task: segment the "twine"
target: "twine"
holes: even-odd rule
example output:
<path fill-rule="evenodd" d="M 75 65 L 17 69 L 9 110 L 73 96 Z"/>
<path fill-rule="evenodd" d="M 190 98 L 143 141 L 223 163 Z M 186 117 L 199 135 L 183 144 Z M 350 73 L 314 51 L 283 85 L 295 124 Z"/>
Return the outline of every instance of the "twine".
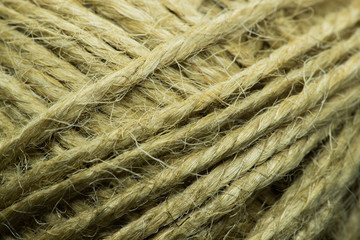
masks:
<path fill-rule="evenodd" d="M 161 1 L 133 0 L 124 1 L 108 0 L 1 0 L 0 5 L 0 168 L 1 174 L 0 197 L 0 236 L 6 239 L 288 239 L 355 239 L 359 238 L 360 96 L 359 70 L 360 66 L 360 2 L 356 0 L 339 1 L 305 0 L 256 0 L 252 1 L 208 0 Z"/>

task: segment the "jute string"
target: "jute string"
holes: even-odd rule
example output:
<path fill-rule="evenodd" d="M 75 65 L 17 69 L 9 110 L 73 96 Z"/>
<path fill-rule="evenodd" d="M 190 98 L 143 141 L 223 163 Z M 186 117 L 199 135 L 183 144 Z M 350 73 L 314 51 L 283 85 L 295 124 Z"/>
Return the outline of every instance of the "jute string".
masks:
<path fill-rule="evenodd" d="M 0 235 L 6 239 L 303 239 L 355 239 L 359 236 L 358 219 L 359 210 L 360 130 L 360 2 L 356 0 L 337 1 L 305 0 L 258 0 L 250 1 L 208 0 L 160 1 L 130 0 L 125 1 L 73 0 L 0 0 L 0 170 L 1 174 L 0 197 Z"/>

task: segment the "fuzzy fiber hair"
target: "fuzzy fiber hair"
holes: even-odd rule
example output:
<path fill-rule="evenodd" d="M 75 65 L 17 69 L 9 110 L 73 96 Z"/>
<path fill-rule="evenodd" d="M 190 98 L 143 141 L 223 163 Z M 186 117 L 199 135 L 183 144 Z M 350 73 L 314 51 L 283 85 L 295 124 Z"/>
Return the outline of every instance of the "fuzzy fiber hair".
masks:
<path fill-rule="evenodd" d="M 254 240 L 287 239 L 315 239 L 360 240 L 360 0 L 0 0 L 0 239 L 121 239 L 239 239 Z"/>

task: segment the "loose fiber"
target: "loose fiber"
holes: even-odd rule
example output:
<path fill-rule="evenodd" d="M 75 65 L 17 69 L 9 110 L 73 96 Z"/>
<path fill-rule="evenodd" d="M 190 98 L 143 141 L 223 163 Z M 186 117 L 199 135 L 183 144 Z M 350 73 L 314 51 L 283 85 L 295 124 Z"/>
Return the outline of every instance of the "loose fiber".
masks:
<path fill-rule="evenodd" d="M 356 0 L 251 0 L 186 0 L 180 1 L 158 0 L 0 0 L 0 239 L 255 239 L 358 239 L 360 235 L 359 223 L 360 139 L 360 2 Z"/>

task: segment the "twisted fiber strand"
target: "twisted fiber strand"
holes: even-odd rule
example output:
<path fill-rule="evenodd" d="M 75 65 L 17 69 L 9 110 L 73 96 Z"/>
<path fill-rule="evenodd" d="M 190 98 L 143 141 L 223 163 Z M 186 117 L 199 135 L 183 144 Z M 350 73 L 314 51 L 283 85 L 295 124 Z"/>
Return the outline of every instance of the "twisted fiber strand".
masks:
<path fill-rule="evenodd" d="M 304 226 L 298 231 L 294 237 L 295 240 L 299 240 L 316 239 L 319 235 L 327 226 L 336 215 L 337 212 L 342 211 L 344 207 L 341 201 L 344 194 L 339 194 L 333 198 L 328 200 L 328 202 L 323 204 L 319 209 L 312 213 L 311 219 L 307 222 L 304 221 L 305 226 Z M 350 239 L 348 238 L 342 238 L 345 239 Z"/>
<path fill-rule="evenodd" d="M 201 19 L 206 18 L 210 20 L 213 17 L 217 15 L 211 11 L 207 11 L 205 16 L 198 11 L 198 6 L 202 3 L 200 2 L 189 1 L 183 0 L 185 1 L 176 2 L 172 1 L 162 0 L 162 4 L 166 6 L 166 8 L 170 9 L 175 12 L 178 17 L 189 25 L 193 25 Z M 220 51 L 224 51 L 225 49 L 229 52 L 227 49 L 231 48 L 225 40 L 223 43 L 215 46 L 208 49 L 208 51 L 215 51 L 213 52 Z M 309 2 L 300 3 L 302 7 L 308 7 L 322 1 L 313 1 Z M 216 72 L 220 73 L 222 70 L 213 68 L 208 70 L 208 72 L 204 72 L 202 69 L 202 73 L 207 74 L 211 72 Z M 186 67 L 184 71 L 192 77 L 195 77 L 196 75 L 190 73 Z M 218 59 L 220 64 L 227 65 L 223 60 L 224 58 Z M 197 61 L 193 57 L 189 59 L 189 62 Z M 218 9 L 215 3 L 211 10 Z M 229 68 L 227 66 L 226 71 L 231 72 Z M 221 8 L 220 10 L 217 14 L 221 12 Z"/>
<path fill-rule="evenodd" d="M 190 237 L 193 239 L 230 239 L 234 238 L 237 239 L 241 239 L 245 238 L 246 234 L 251 230 L 256 222 L 266 211 L 271 206 L 276 202 L 278 197 L 277 193 L 272 190 L 276 188 L 275 184 L 270 185 L 260 191 L 256 191 L 245 203 L 245 208 L 240 210 L 235 208 L 230 212 L 217 221 L 211 221 L 208 226 Z"/>
<path fill-rule="evenodd" d="M 119 138 L 119 134 L 123 134 L 123 130 L 119 129 L 118 131 L 115 131 L 111 134 L 116 137 L 111 137 L 101 138 L 97 140 L 94 144 L 89 144 L 84 150 L 78 149 L 74 150 L 75 154 L 76 152 L 75 158 L 81 157 L 81 153 L 85 151 L 86 153 L 93 154 L 97 156 L 102 154 L 97 153 L 95 154 L 94 150 L 100 150 L 106 153 L 105 149 L 109 149 L 113 147 L 113 142 Z M 154 115 L 150 113 L 151 119 L 156 119 L 156 121 L 153 120 L 154 124 L 151 128 L 162 126 L 165 124 L 161 124 L 161 119 L 171 117 L 171 114 L 173 114 L 173 111 L 169 111 L 172 105 L 165 109 L 159 112 L 161 113 L 157 116 L 152 116 Z M 266 61 L 261 62 L 257 65 L 253 65 L 255 67 L 249 70 L 247 75 L 253 76 L 252 81 L 256 81 L 256 79 L 263 73 L 258 70 L 261 65 L 267 63 L 271 66 L 271 56 L 269 59 L 265 59 Z M 321 33 L 315 31 L 322 28 L 322 26 L 315 26 L 313 31 L 310 31 L 311 35 L 306 35 L 302 38 L 310 39 L 314 31 L 319 36 L 321 36 Z M 282 50 L 274 53 L 275 57 L 287 56 Z M 292 48 L 299 45 L 296 41 L 295 43 L 291 43 L 284 48 Z M 124 144 L 132 141 L 129 136 L 128 139 L 125 139 L 121 142 Z M 144 128 L 139 129 L 135 128 L 135 130 L 144 134 Z M 179 111 L 181 113 L 176 117 L 181 119 L 184 114 Z M 133 130 L 133 135 L 137 137 L 138 133 L 137 135 Z M 267 67 L 269 68 L 268 72 L 272 70 L 275 66 L 273 68 Z M 323 37 L 331 33 L 325 33 Z M 250 74 L 255 72 L 255 76 Z M 233 82 L 238 79 L 234 78 Z M 150 126 L 147 128 L 151 130 Z M 340 22 L 341 16 L 338 21 Z M 337 29 L 331 28 L 336 31 Z M 268 74 L 266 72 L 262 74 Z M 204 96 L 202 95 L 197 98 Z M 69 153 L 70 155 L 74 153 Z M 342 27 L 339 28 L 342 29 Z M 157 129 L 154 130 L 157 131 Z M 306 46 L 306 41 L 305 44 Z"/>
<path fill-rule="evenodd" d="M 236 208 L 218 221 L 212 221 L 208 226 L 197 233 L 191 236 L 191 239 L 233 239 L 231 238 L 240 239 L 244 239 L 246 235 L 253 227 L 257 219 L 261 217 L 269 206 L 272 206 L 276 200 L 276 194 L 272 190 L 270 185 L 260 191 L 258 191 L 245 202 L 246 207 L 240 210 Z"/>
<path fill-rule="evenodd" d="M 228 12 L 221 15 L 210 22 L 203 23 L 190 29 L 189 31 L 181 36 L 174 38 L 168 42 L 161 45 L 156 48 L 145 57 L 139 58 L 122 69 L 111 74 L 100 81 L 85 87 L 80 91 L 68 95 L 60 100 L 55 104 L 46 112 L 35 118 L 30 122 L 16 135 L 10 139 L 4 139 L 1 144 L 0 151 L 2 158 L 12 159 L 14 155 L 22 149 L 31 141 L 36 144 L 40 134 L 44 135 L 44 130 L 56 120 L 61 121 L 68 121 L 77 117 L 83 110 L 85 106 L 89 106 L 103 97 L 109 90 L 115 86 L 124 86 L 116 93 L 121 96 L 132 86 L 140 81 L 157 68 L 167 65 L 175 61 L 179 61 L 195 51 L 215 41 L 234 30 L 239 22 L 249 25 L 253 24 L 263 17 L 262 13 L 271 11 L 285 1 L 270 4 L 267 1 L 259 3 L 255 2 L 252 8 L 246 8 Z M 48 128 L 45 134 L 49 136 L 53 131 Z"/>
<path fill-rule="evenodd" d="M 50 101 L 54 101 L 58 99 L 66 93 L 67 89 L 64 87 L 57 81 L 48 75 L 36 69 L 31 63 L 31 62 L 26 60 L 16 52 L 7 47 L 2 43 L 0 43 L 0 52 L 2 57 L 0 59 L 1 65 L 14 69 L 15 75 L 18 79 L 26 79 L 27 84 L 31 86 L 37 94 L 44 99 Z M 4 25 L 0 21 L 0 28 L 5 29 Z"/>
<path fill-rule="evenodd" d="M 0 19 L 0 24 L 2 31 L 0 31 L 0 36 L 2 40 L 6 42 L 6 45 L 11 47 L 17 52 L 21 52 L 24 57 L 37 65 L 42 66 L 44 72 L 48 72 L 50 76 L 54 76 L 54 80 L 50 77 L 43 73 L 35 74 L 40 76 L 43 75 L 42 80 L 45 76 L 47 78 L 37 84 L 39 85 L 44 85 L 44 91 L 51 89 L 55 89 L 60 92 L 53 96 L 54 100 L 59 99 L 65 92 L 65 87 L 58 83 L 55 79 L 62 83 L 67 87 L 71 89 L 75 89 L 80 86 L 79 83 L 85 84 L 91 80 L 82 74 L 73 66 L 69 63 L 60 59 L 44 47 L 35 43 L 32 39 L 28 38 L 24 35 L 7 25 L 6 21 Z M 16 66 L 17 62 L 9 60 L 12 62 Z M 37 55 L 32 53 L 37 52 Z M 62 70 L 66 69 L 66 71 Z"/>
<path fill-rule="evenodd" d="M 14 125 L 6 115 L 2 112 L 0 112 L 0 126 L 1 128 L 0 137 L 4 137 L 6 136 L 8 132 L 10 132 L 14 131 L 15 127 Z"/>
<path fill-rule="evenodd" d="M 19 26 L 32 34 L 39 37 L 38 39 L 53 47 L 55 49 L 59 49 L 63 54 L 62 56 L 69 62 L 77 65 L 80 70 L 92 77 L 102 77 L 111 73 L 113 71 L 105 66 L 107 65 L 112 65 L 113 69 L 124 66 L 125 60 L 126 58 L 119 54 L 109 46 L 92 35 L 54 15 L 47 14 L 43 9 L 34 7 L 30 3 L 18 1 L 15 5 L 17 12 L 3 5 L 5 4 L 12 6 L 5 1 L 0 6 L 0 13 L 6 21 Z M 105 60 L 107 64 L 103 63 L 99 58 L 100 57 Z M 53 29 L 47 27 L 51 24 L 54 25 Z M 76 42 L 69 39 L 73 37 Z M 28 17 L 36 18 L 37 20 L 32 19 Z M 67 37 L 68 34 L 72 37 Z"/>
<path fill-rule="evenodd" d="M 213 221 L 224 215 L 228 212 L 237 207 L 241 207 L 245 201 L 256 189 L 260 189 L 266 186 L 296 167 L 302 160 L 305 155 L 313 148 L 313 144 L 319 140 L 316 134 L 308 139 L 301 139 L 306 142 L 304 146 L 298 142 L 291 146 L 289 150 L 278 154 L 270 160 L 244 175 L 241 179 L 234 181 L 224 192 L 224 193 L 216 197 L 210 202 L 202 208 L 192 213 L 191 216 L 177 225 L 164 231 L 153 239 L 169 239 L 186 238 L 197 232 L 200 227 L 205 223 L 209 223 L 210 218 Z M 346 149 L 345 145 L 349 142 L 344 140 L 344 144 L 339 150 L 340 153 L 344 154 Z M 339 138 L 343 137 L 347 139 L 350 137 L 347 135 L 354 136 L 354 131 L 347 131 L 346 135 Z M 326 134 L 328 130 L 322 133 Z"/>
<path fill-rule="evenodd" d="M 179 31 L 183 32 L 190 26 L 185 23 L 174 14 L 165 7 L 160 1 L 156 1 L 136 0 L 130 0 L 128 7 L 133 6 L 138 9 L 140 9 L 145 12 L 143 15 L 150 15 L 158 25 L 162 26 L 165 29 L 173 34 L 177 34 Z M 95 1 L 92 1 L 91 4 L 95 7 L 100 7 L 100 5 L 97 5 Z M 124 12 L 117 7 L 116 10 L 120 13 Z M 140 19 L 133 19 L 138 21 Z M 81 1 L 84 2 L 86 1 Z"/>
<path fill-rule="evenodd" d="M 10 188 L 12 194 L 8 194 L 2 190 L 2 195 L 5 197 L 9 197 L 15 200 L 18 196 L 15 189 L 20 193 L 26 189 L 26 186 L 31 186 L 33 189 L 33 185 L 37 183 L 36 182 L 41 180 L 38 168 L 37 170 L 31 171 L 34 174 L 26 174 L 27 177 L 22 180 L 18 179 L 10 185 L 6 185 L 1 189 L 9 191 Z M 49 174 L 53 173 L 54 169 L 58 169 L 59 165 L 54 166 L 56 167 L 51 168 L 45 167 L 48 165 L 40 165 L 40 167 L 46 175 L 43 175 L 43 179 L 49 180 L 50 176 Z M 233 109 L 238 109 L 241 105 L 246 106 L 251 106 L 257 98 L 259 96 L 255 94 L 254 98 L 248 98 L 249 102 L 242 102 L 242 104 L 237 104 Z M 147 146 L 141 146 L 145 151 L 149 150 L 150 151 L 152 146 L 156 148 L 157 145 L 160 147 L 162 143 L 167 140 L 161 140 L 156 144 L 153 142 L 151 142 Z M 138 155 L 135 155 L 135 157 L 129 158 L 134 160 L 139 157 L 139 152 L 142 153 L 141 151 L 136 151 Z M 295 77 L 303 71 L 298 71 L 298 74 L 294 74 Z M 198 126 L 202 126 L 202 122 L 199 122 Z M 312 61 L 308 63 L 311 65 L 314 63 Z M 190 130 L 186 130 L 185 133 L 189 131 L 190 134 L 191 132 Z M 281 88 L 283 85 L 276 85 Z M 345 43 L 340 45 L 346 45 L 346 41 Z M 226 120 L 226 114 L 224 118 Z M 243 108 L 245 109 L 249 107 Z M 351 44 L 348 45 L 351 46 Z M 288 78 L 291 79 L 291 77 Z M 275 83 L 272 84 L 275 85 Z M 197 131 L 200 132 L 202 131 Z"/>
<path fill-rule="evenodd" d="M 286 127 L 277 130 L 268 138 L 262 140 L 242 154 L 240 154 L 234 159 L 218 166 L 207 176 L 196 181 L 185 190 L 177 195 L 170 198 L 165 202 L 160 204 L 141 216 L 138 220 L 134 221 L 123 228 L 113 238 L 126 239 L 130 239 L 137 237 L 146 237 L 154 232 L 163 225 L 167 224 L 181 216 L 186 212 L 201 205 L 207 198 L 212 196 L 218 192 L 222 187 L 226 186 L 232 181 L 238 179 L 252 167 L 255 165 L 260 165 L 275 153 L 282 151 L 297 140 L 305 136 L 318 127 L 329 124 L 331 118 L 333 119 L 334 110 L 339 109 L 343 106 L 341 98 L 336 98 L 322 108 L 319 108 L 313 112 L 319 112 L 318 114 L 310 113 L 305 118 Z M 339 117 L 338 121 L 342 121 Z M 142 227 L 146 225 L 146 229 Z"/>
<path fill-rule="evenodd" d="M 146 10 L 153 15 L 155 15 L 154 11 L 155 12 L 156 11 L 160 13 L 158 14 L 162 14 L 163 12 L 159 10 L 160 11 L 157 11 L 157 9 L 161 8 L 161 4 L 155 4 L 158 2 L 152 1 L 145 6 L 147 7 L 143 7 L 146 12 Z M 207 51 L 221 51 L 221 48 L 217 46 L 215 46 L 215 47 L 207 49 Z M 185 73 L 192 77 L 196 78 L 196 74 L 191 74 L 191 72 L 186 70 L 188 69 L 186 68 L 184 68 Z M 307 6 L 311 4 L 315 4 L 317 2 L 304 2 L 306 3 L 301 3 L 301 7 L 303 7 Z M 213 68 L 212 72 L 221 72 L 221 69 L 219 69 Z M 147 8 L 150 8 L 149 5 L 157 5 L 151 8 L 152 9 L 147 10 Z M 223 44 L 220 43 L 219 45 L 223 47 L 224 48 L 229 48 L 229 46 L 222 46 Z M 142 1 L 140 1 L 141 3 L 143 5 L 147 4 Z M 180 1 L 181 5 L 183 5 L 184 1 Z M 193 57 L 188 60 L 188 61 L 192 61 L 193 59 Z M 174 21 L 168 21 L 172 23 Z M 207 72 L 203 73 L 206 74 L 207 74 Z M 135 2 L 139 2 L 139 1 L 135 1 Z M 181 15 L 183 14 L 179 14 L 177 15 Z M 190 7 L 186 8 L 189 9 Z M 227 65 L 225 64 L 224 64 L 225 66 Z M 90 1 L 93 2 L 95 1 Z M 170 3 L 173 4 L 175 3 Z M 208 16 L 203 16 L 206 17 Z"/>
<path fill-rule="evenodd" d="M 294 199 L 289 200 L 285 205 L 281 205 L 276 204 L 275 208 L 291 208 L 297 211 L 297 214 L 293 220 L 284 224 L 286 226 L 285 230 L 282 226 L 279 231 L 275 227 L 274 233 L 270 233 L 275 236 L 276 239 L 288 239 L 292 236 L 296 239 L 314 239 L 328 226 L 326 226 L 335 216 L 340 217 L 335 214 L 345 210 L 341 199 L 345 194 L 348 191 L 347 186 L 342 186 L 335 189 L 327 190 L 328 191 L 336 192 L 336 195 L 327 196 L 323 193 L 317 193 L 320 194 L 324 194 L 324 196 L 317 195 L 316 198 L 322 198 L 321 203 L 316 202 L 309 206 L 302 202 L 306 199 L 311 202 L 309 194 L 310 190 L 308 189 L 302 195 L 297 193 L 300 191 L 297 189 L 291 188 L 294 194 L 299 197 L 300 201 L 294 203 Z M 281 216 L 273 216 L 274 221 L 278 221 L 279 217 L 283 221 L 287 221 L 286 215 L 282 214 Z M 328 170 L 327 169 L 326 174 L 336 176 L 336 172 Z M 294 234 L 300 227 L 302 229 L 294 236 Z M 260 239 L 272 239 L 266 237 Z M 312 186 L 318 185 L 315 182 Z M 342 238 L 346 240 L 350 238 Z M 338 168 L 337 171 L 342 168 Z M 320 186 L 320 187 L 324 187 L 324 185 Z M 310 222 L 307 222 L 308 218 Z M 301 226 L 305 224 L 305 227 Z M 319 188 L 319 186 L 315 187 Z M 280 225 L 282 225 L 281 221 Z M 257 239 L 261 238 L 254 238 Z"/>
<path fill-rule="evenodd" d="M 61 133 L 61 137 L 60 139 L 61 145 L 66 146 L 72 147 L 86 144 L 85 139 L 81 136 L 75 131 L 71 129 L 66 133 Z M 24 99 L 24 101 L 26 100 L 28 104 L 26 106 L 22 106 L 26 104 L 25 103 L 22 105 L 21 102 L 17 102 L 20 108 L 24 111 L 25 111 L 25 116 L 31 112 L 31 114 L 35 114 L 32 110 L 38 109 L 42 109 L 46 108 L 44 104 L 44 106 L 39 106 L 39 104 L 37 104 L 36 100 L 28 99 Z M 101 130 L 106 130 L 108 120 L 105 117 L 105 120 L 99 119 L 102 120 L 102 125 L 103 129 Z M 16 89 L 15 86 L 11 86 L 11 83 L 8 87 L 13 90 Z M 16 179 L 18 174 L 18 173 L 14 173 L 15 177 Z M 27 118 L 25 121 L 25 117 L 24 120 L 25 122 L 29 120 Z M 9 100 L 13 101 L 16 99 L 11 99 Z M 23 91 L 24 96 L 26 96 Z M 5 80 L 4 83 L 6 83 Z M 18 96 L 21 97 L 23 96 Z M 27 101 L 30 100 L 32 101 Z"/>
<path fill-rule="evenodd" d="M 355 74 L 358 70 L 355 66 L 360 56 L 356 55 L 351 58 L 342 66 L 333 70 L 324 80 L 308 84 L 307 89 L 298 95 L 290 97 L 286 99 L 278 105 L 273 107 L 268 111 L 258 116 L 253 120 L 241 128 L 234 130 L 229 134 L 221 139 L 213 146 L 190 155 L 178 160 L 172 168 L 166 168 L 149 180 L 145 179 L 123 193 L 110 200 L 107 204 L 103 206 L 88 216 L 81 216 L 82 220 L 81 226 L 77 225 L 75 231 L 85 227 L 99 221 L 104 225 L 124 214 L 135 201 L 140 201 L 146 198 L 151 192 L 153 196 L 160 194 L 164 189 L 168 189 L 185 179 L 189 175 L 200 171 L 216 163 L 221 159 L 230 155 L 240 150 L 260 136 L 281 123 L 292 119 L 300 114 L 305 110 L 313 107 L 325 95 L 331 96 L 337 89 L 341 89 L 341 82 L 344 81 L 343 77 L 350 79 L 352 78 L 345 72 L 350 71 L 350 75 Z M 71 223 L 58 232 L 60 233 L 75 223 Z"/>
<path fill-rule="evenodd" d="M 350 38 L 338 43 L 334 47 L 322 52 L 304 64 L 303 68 L 291 71 L 286 78 L 277 78 L 270 83 L 261 91 L 248 96 L 247 98 L 232 105 L 223 111 L 221 111 L 211 114 L 192 124 L 188 125 L 181 129 L 173 131 L 145 144 L 140 145 L 142 150 L 135 149 L 133 154 L 126 153 L 124 158 L 131 159 L 132 164 L 144 155 L 144 151 L 155 157 L 161 153 L 163 148 L 173 148 L 179 141 L 188 138 L 195 138 L 205 131 L 214 131 L 226 121 L 235 117 L 237 118 L 252 109 L 260 108 L 265 103 L 269 101 L 270 99 L 280 95 L 304 77 L 310 77 L 306 74 L 314 74 L 319 68 L 324 69 L 339 59 L 342 55 L 350 50 L 354 50 L 360 43 L 360 31 L 358 31 Z M 2 207 L 7 206 L 21 195 L 23 195 L 27 192 L 29 187 L 34 190 L 35 187 L 42 187 L 42 179 L 46 179 L 46 183 L 51 183 L 51 179 L 57 179 L 53 174 L 59 174 L 53 170 L 63 168 L 60 174 L 64 174 L 70 170 L 64 170 L 64 165 L 71 170 L 76 166 L 74 160 L 58 161 L 60 157 L 64 158 L 64 154 L 56 158 L 48 161 L 44 164 L 36 166 L 21 177 L 0 187 L 0 191 Z M 70 150 L 70 152 L 77 152 L 80 148 L 75 148 L 74 150 Z M 76 161 L 82 160 L 77 155 L 77 158 L 72 158 Z M 262 102 L 257 100 L 262 98 Z M 88 145 L 85 146 L 88 150 Z M 4 205 L 7 201 L 9 203 Z"/>
<path fill-rule="evenodd" d="M 17 98 L 21 100 L 11 100 L 15 103 L 18 103 L 19 108 L 27 114 L 36 114 L 36 111 L 40 112 L 45 110 L 46 108 L 38 99 L 34 98 L 30 92 L 23 91 L 19 92 L 21 90 L 29 90 L 24 86 L 26 85 L 21 83 L 15 84 L 19 81 L 9 76 L 4 77 L 2 74 L 3 81 L 0 82 L 0 84 L 6 84 L 2 89 L 4 94 L 4 90 L 8 88 L 12 93 L 12 98 Z M 71 130 L 68 134 L 74 145 L 80 144 L 82 145 L 86 143 L 79 141 L 83 139 L 76 138 L 76 132 Z M 25 70 L 28 69 L 34 70 L 30 64 L 30 66 L 22 65 L 22 69 L 26 72 L 31 72 Z M 16 179 L 19 173 L 17 171 L 10 174 L 12 179 Z M 35 75 L 34 79 L 40 76 L 46 76 L 40 73 L 39 75 Z M 18 64 L 17 58 L 16 60 L 12 60 L 12 62 Z M 6 81 L 6 77 L 12 80 Z M 56 152 L 60 149 L 55 147 Z M 35 84 L 35 87 L 40 85 L 39 84 Z M 7 53 L 1 56 L 7 56 Z M 11 124 L 7 124 L 6 126 L 11 126 Z M 50 88 L 54 90 L 54 87 Z M 14 52 L 8 53 L 13 54 Z M 27 164 L 31 161 L 27 160 L 30 161 L 25 164 Z M 3 59 L 5 58 L 0 58 Z M 69 144 L 64 144 L 67 145 Z"/>
<path fill-rule="evenodd" d="M 3 49 L 0 43 L 0 52 L 3 53 L 1 60 L 7 61 L 7 64 L 13 66 L 14 63 L 16 68 L 21 68 L 21 71 L 17 71 L 17 75 L 21 75 L 24 73 L 27 83 L 29 81 L 33 83 L 32 88 L 37 90 L 38 89 L 47 91 L 51 93 L 55 93 L 54 95 L 55 99 L 61 92 L 65 92 L 68 90 L 63 87 L 57 85 L 56 86 L 47 86 L 45 90 L 41 87 L 47 85 L 43 84 L 42 85 L 42 81 L 46 83 L 46 80 L 50 80 L 47 82 L 51 82 L 51 80 L 56 81 L 49 76 L 33 68 L 33 66 L 31 63 L 27 62 L 18 55 L 13 51 L 12 51 L 7 48 Z M 66 138 L 66 140 L 61 143 L 65 145 L 69 145 L 70 140 L 76 137 L 76 141 L 70 144 L 70 145 L 75 146 L 86 144 L 82 138 L 76 131 L 70 130 L 70 138 Z M 105 130 L 111 126 L 106 125 L 108 121 L 105 121 L 100 118 L 102 123 L 102 130 Z M 32 107 L 28 106 L 26 107 L 28 110 L 33 109 L 37 109 L 37 105 Z M 100 114 L 96 114 L 93 119 L 98 119 Z M 163 94 L 159 95 L 160 98 L 167 91 L 163 91 Z M 42 108 L 42 110 L 38 112 L 43 112 L 46 110 Z M 172 98 L 174 102 L 177 98 Z M 50 90 L 47 89 L 50 88 Z M 31 103 L 31 101 L 28 102 Z"/>
<path fill-rule="evenodd" d="M 79 1 L 98 12 L 103 16 L 116 22 L 117 24 L 126 28 L 132 32 L 145 34 L 150 37 L 157 39 L 150 42 L 146 41 L 146 45 L 156 45 L 156 42 L 159 42 L 171 37 L 178 32 L 184 32 L 190 27 L 182 22 L 181 20 L 174 16 L 167 16 L 167 21 L 161 24 L 157 24 L 158 19 L 157 15 L 160 10 L 162 16 L 166 14 L 171 15 L 168 11 L 161 11 L 164 8 L 160 2 L 151 2 L 147 3 L 156 5 L 156 8 L 151 9 L 151 12 L 147 12 L 139 6 L 135 6 L 129 2 L 122 2 L 111 0 L 105 6 L 101 1 L 93 0 Z M 150 14 L 155 11 L 157 14 Z"/>
<path fill-rule="evenodd" d="M 28 39 L 20 33 L 14 30 L 8 26 L 6 26 L 6 22 L 2 21 L 1 26 L 3 30 L 1 33 L 1 38 L 6 40 L 6 43 L 18 50 L 29 52 L 29 53 L 38 52 L 38 54 L 29 54 L 25 55 L 41 65 L 50 72 L 50 74 L 54 76 L 62 82 L 65 82 L 67 87 L 68 86 L 74 89 L 78 88 L 82 85 L 90 81 L 87 77 L 79 73 L 72 65 L 65 61 L 62 61 L 55 56 L 44 48 L 34 42 L 30 39 Z M 28 20 L 32 23 L 37 22 L 27 18 L 3 6 L 3 4 L 1 5 L 2 15 L 11 14 L 13 20 L 14 15 L 21 18 L 21 22 L 25 24 Z M 49 33 L 50 30 L 45 30 L 43 31 Z M 38 24 L 29 24 L 29 26 L 36 25 Z M 62 71 L 65 66 L 66 72 Z M 100 50 L 101 46 L 102 45 L 98 45 Z M 63 37 L 62 35 L 57 38 Z M 90 38 L 87 35 L 86 38 Z"/>
<path fill-rule="evenodd" d="M 359 149 L 360 139 L 359 131 L 360 123 L 360 114 L 356 115 L 352 127 L 345 128 L 347 138 L 341 138 L 336 142 L 337 146 L 332 149 L 328 152 L 327 151 L 305 169 L 303 176 L 290 186 L 281 198 L 262 218 L 258 220 L 257 224 L 247 239 L 267 239 L 276 238 L 281 231 L 288 236 L 293 234 L 293 228 L 297 227 L 296 221 L 301 212 L 307 209 L 315 208 L 320 204 L 326 203 L 328 199 L 342 191 L 355 179 L 359 169 L 360 163 L 360 153 Z M 347 145 L 350 147 L 346 153 Z"/>
<path fill-rule="evenodd" d="M 12 103 L 13 103 L 22 111 L 31 116 L 39 112 L 46 110 L 46 106 L 43 102 L 41 98 L 32 93 L 32 92 L 27 85 L 23 84 L 16 79 L 0 71 L 0 79 L 1 77 L 0 86 L 2 93 L 6 96 L 12 99 Z"/>
<path fill-rule="evenodd" d="M 30 119 L 28 118 L 35 115 L 40 111 L 46 111 L 47 107 L 43 100 L 34 94 L 29 87 L 29 86 L 19 81 L 15 78 L 7 74 L 0 70 L 0 77 L 3 81 L 0 81 L 0 87 L 2 90 L 2 96 L 9 99 L 13 105 L 11 109 L 16 110 L 13 106 L 17 106 L 19 110 L 18 116 L 21 116 L 21 122 L 26 122 Z M 10 132 L 15 130 L 15 126 L 11 122 L 5 121 L 4 123 L 9 125 L 7 131 Z M 76 134 L 71 130 L 72 138 L 77 138 Z M 31 160 L 26 158 L 25 161 L 27 166 Z M 8 178 L 12 175 L 17 175 L 17 171 L 12 174 L 8 174 L 7 177 Z M 2 176 L 3 177 L 2 181 L 5 182 L 5 173 L 3 173 Z"/>
<path fill-rule="evenodd" d="M 117 2 L 108 7 L 107 6 L 100 6 L 102 7 L 101 10 L 108 9 L 110 13 L 112 9 L 113 11 L 116 6 L 119 14 L 115 14 L 115 13 L 112 15 L 111 16 L 116 19 L 118 17 L 124 17 L 119 15 L 123 14 L 121 15 L 126 15 L 125 10 L 127 10 L 129 6 L 123 7 L 124 3 L 122 1 L 121 3 Z M 157 11 L 157 9 L 161 8 L 161 4 L 155 4 L 158 2 L 152 1 L 150 2 L 145 2 L 147 3 L 141 2 L 142 5 L 148 4 L 153 5 L 151 4 L 156 5 L 156 8 L 151 8 L 150 13 L 153 14 Z M 82 1 L 88 3 L 92 3 L 96 5 L 96 6 L 101 3 L 94 1 Z M 166 21 L 171 23 L 169 25 L 176 21 Z M 180 30 L 180 27 L 176 28 L 175 26 L 173 27 L 177 29 L 175 30 Z M 137 27 L 140 25 L 138 24 L 133 24 Z M 104 10 L 104 12 L 102 11 L 103 14 L 106 14 L 106 11 Z M 144 26 L 145 29 L 147 25 L 145 22 Z M 187 60 L 188 61 L 192 61 L 190 60 L 194 58 L 193 56 L 192 58 Z M 149 5 L 143 8 L 145 8 L 147 9 Z M 124 7 L 124 9 L 123 10 L 120 8 Z M 158 32 L 156 31 L 152 31 L 156 33 Z M 181 26 L 183 25 L 180 26 L 183 28 L 185 28 Z"/>
<path fill-rule="evenodd" d="M 190 2 L 185 0 L 180 2 L 178 0 L 177 2 L 173 1 L 161 0 L 162 3 L 168 8 L 175 12 L 181 19 L 185 20 L 188 24 L 193 25 L 201 19 L 201 15 L 200 14 L 196 9 L 197 9 L 199 4 L 195 4 L 191 3 Z"/>

